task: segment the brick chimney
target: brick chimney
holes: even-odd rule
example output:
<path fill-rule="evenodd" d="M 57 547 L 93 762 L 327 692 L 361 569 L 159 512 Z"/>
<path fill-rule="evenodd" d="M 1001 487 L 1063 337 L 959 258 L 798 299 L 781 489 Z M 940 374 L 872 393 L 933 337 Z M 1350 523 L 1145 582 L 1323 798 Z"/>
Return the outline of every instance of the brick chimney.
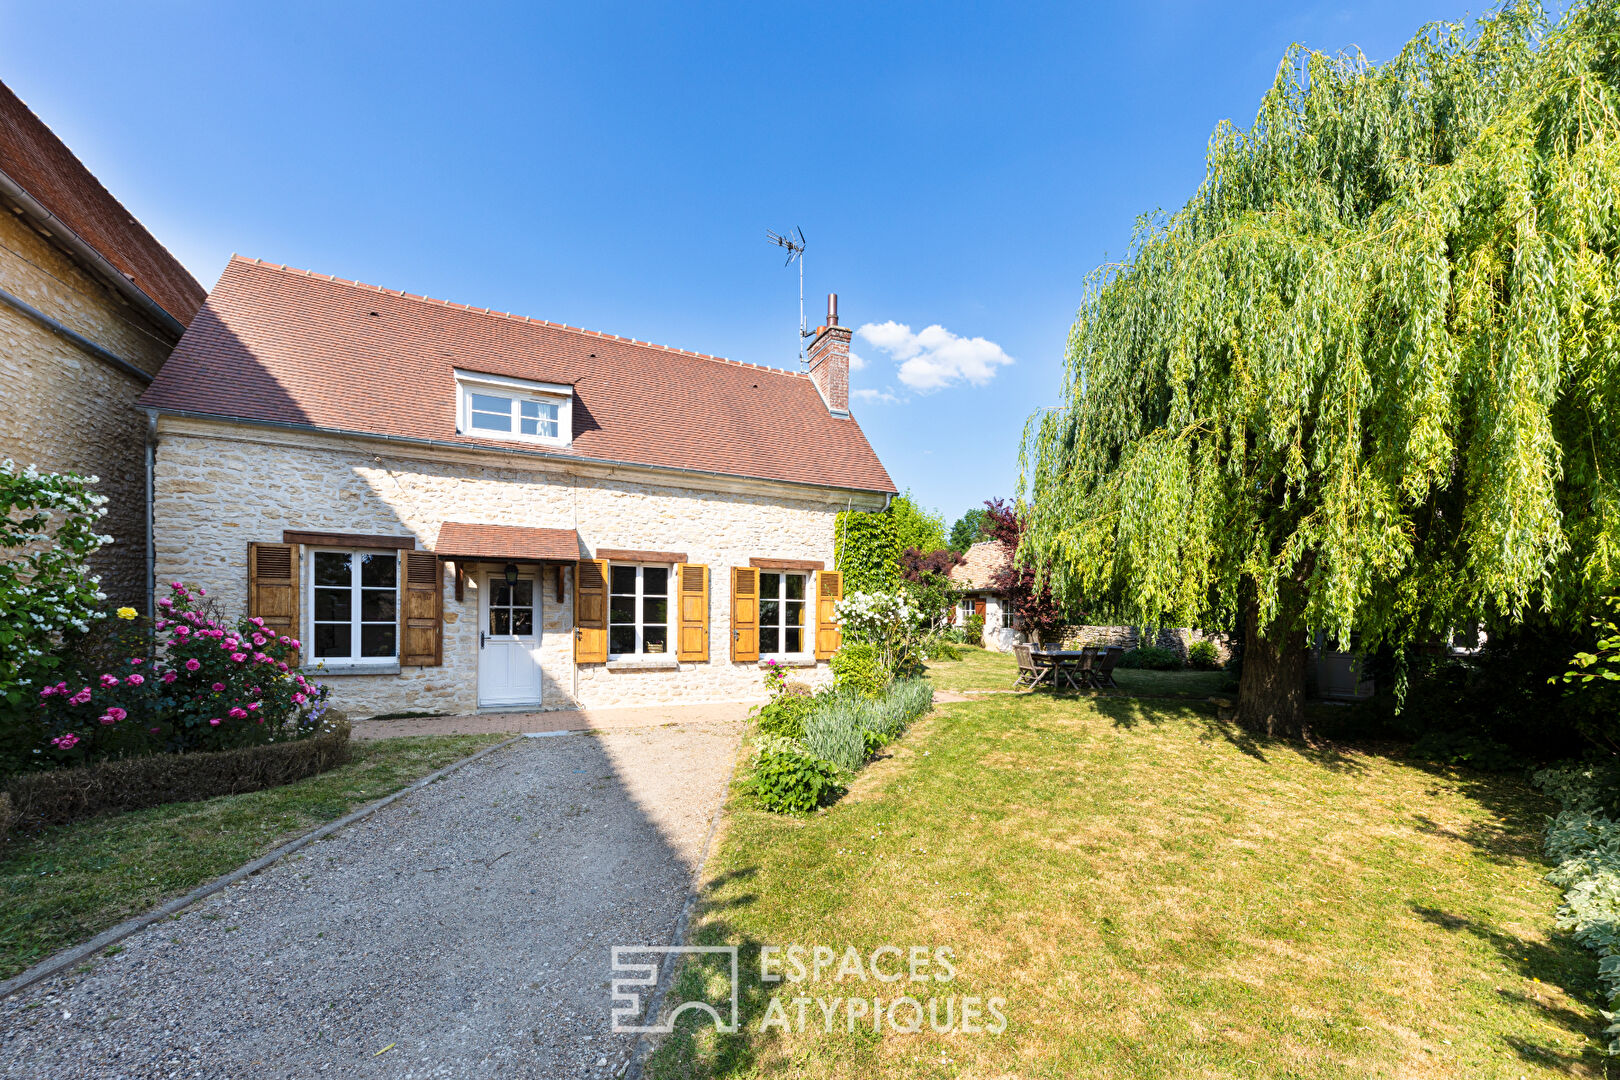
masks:
<path fill-rule="evenodd" d="M 809 376 L 832 414 L 838 416 L 849 416 L 849 354 L 852 335 L 850 329 L 838 325 L 837 294 L 829 294 L 826 324 L 817 328 L 808 352 Z"/>

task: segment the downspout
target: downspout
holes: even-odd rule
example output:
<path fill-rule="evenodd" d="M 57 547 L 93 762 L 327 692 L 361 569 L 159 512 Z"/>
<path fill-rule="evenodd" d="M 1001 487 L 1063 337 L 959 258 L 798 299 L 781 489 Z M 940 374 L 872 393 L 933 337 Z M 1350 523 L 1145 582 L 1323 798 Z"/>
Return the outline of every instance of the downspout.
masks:
<path fill-rule="evenodd" d="M 145 483 L 146 507 L 145 524 L 146 546 L 145 551 L 147 594 L 146 603 L 148 619 L 155 619 L 155 455 L 157 440 L 157 412 L 147 409 L 147 425 L 145 455 Z"/>

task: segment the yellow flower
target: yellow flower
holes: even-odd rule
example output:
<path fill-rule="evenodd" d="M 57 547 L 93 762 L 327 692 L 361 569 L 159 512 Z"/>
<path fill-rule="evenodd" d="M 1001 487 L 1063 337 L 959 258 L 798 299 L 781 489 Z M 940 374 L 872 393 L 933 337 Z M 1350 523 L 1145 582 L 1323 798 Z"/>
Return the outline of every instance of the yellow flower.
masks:
<path fill-rule="evenodd" d="M 125 606 L 117 609 L 116 614 L 118 618 L 125 620 L 132 620 L 136 618 L 138 614 L 137 610 L 132 607 Z"/>

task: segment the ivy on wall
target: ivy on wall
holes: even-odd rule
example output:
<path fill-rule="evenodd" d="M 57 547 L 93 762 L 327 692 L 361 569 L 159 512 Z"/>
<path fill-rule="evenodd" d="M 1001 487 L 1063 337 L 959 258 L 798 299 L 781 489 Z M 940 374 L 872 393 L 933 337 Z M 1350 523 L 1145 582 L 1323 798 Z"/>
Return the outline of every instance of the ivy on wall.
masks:
<path fill-rule="evenodd" d="M 899 535 L 893 517 L 886 513 L 873 513 L 858 511 L 845 511 L 837 514 L 835 529 L 835 568 L 843 574 L 843 587 L 846 595 L 858 592 L 890 592 L 898 588 L 900 547 Z"/>

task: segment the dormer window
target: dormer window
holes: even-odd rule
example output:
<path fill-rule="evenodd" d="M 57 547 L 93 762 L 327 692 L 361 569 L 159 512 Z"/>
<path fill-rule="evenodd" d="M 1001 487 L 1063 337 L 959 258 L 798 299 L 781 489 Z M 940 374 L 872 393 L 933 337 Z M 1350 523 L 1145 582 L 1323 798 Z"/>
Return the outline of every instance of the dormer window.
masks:
<path fill-rule="evenodd" d="M 458 434 L 502 441 L 532 442 L 566 447 L 571 441 L 571 415 L 572 387 L 564 384 L 551 384 L 457 370 L 458 402 Z"/>

